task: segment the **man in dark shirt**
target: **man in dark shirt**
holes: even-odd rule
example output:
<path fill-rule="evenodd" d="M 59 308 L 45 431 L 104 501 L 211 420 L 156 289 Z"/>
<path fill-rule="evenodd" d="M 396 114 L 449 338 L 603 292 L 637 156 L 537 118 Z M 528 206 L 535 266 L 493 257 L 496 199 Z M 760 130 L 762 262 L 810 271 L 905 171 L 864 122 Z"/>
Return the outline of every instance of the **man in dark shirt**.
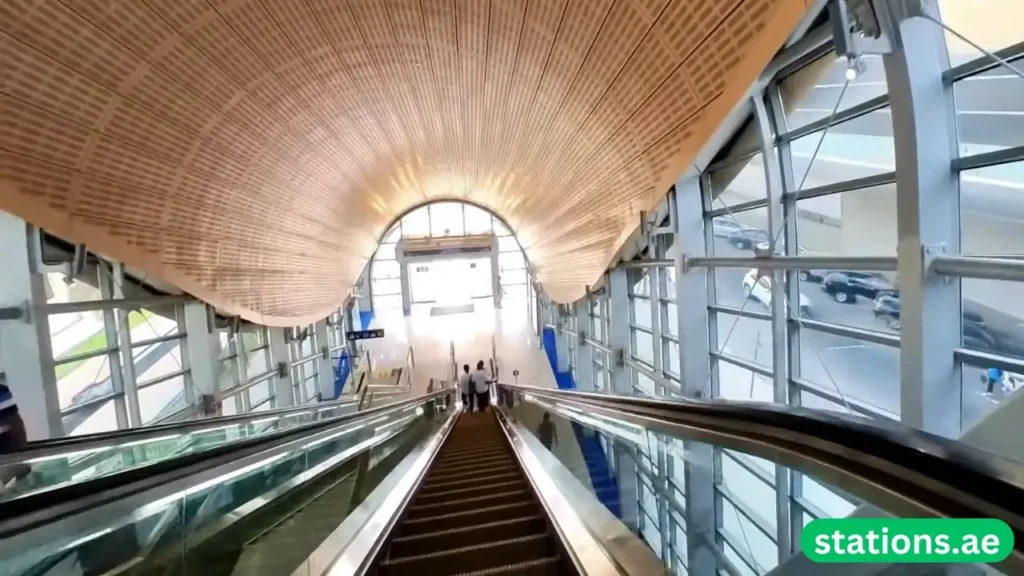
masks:
<path fill-rule="evenodd" d="M 537 431 L 537 436 L 541 443 L 550 451 L 557 442 L 557 431 L 555 425 L 551 420 L 549 412 L 545 412 L 543 416 L 542 421 L 539 425 Z"/>

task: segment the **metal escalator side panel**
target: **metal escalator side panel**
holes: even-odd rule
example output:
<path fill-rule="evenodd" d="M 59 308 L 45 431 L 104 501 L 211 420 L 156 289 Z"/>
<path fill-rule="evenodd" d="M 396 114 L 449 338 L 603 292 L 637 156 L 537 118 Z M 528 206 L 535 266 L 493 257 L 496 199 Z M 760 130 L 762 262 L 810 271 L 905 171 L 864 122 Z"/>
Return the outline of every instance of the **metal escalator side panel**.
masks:
<path fill-rule="evenodd" d="M 428 436 L 407 455 L 348 516 L 321 544 L 294 573 L 294 576 L 305 576 L 309 574 L 327 574 L 347 576 L 366 573 L 371 567 L 395 524 L 400 518 L 409 500 L 456 422 L 459 413 L 455 410 L 439 428 L 436 433 Z"/>

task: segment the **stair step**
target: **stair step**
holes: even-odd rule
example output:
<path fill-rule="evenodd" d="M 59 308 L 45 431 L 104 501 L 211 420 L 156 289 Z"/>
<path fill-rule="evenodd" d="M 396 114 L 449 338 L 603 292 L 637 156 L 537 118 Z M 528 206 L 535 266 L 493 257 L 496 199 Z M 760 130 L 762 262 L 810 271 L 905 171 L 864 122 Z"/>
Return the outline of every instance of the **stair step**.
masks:
<path fill-rule="evenodd" d="M 478 459 L 471 459 L 454 463 L 449 463 L 443 460 L 439 461 L 430 471 L 431 475 L 440 475 L 456 473 L 462 471 L 495 466 L 504 463 L 515 463 L 514 458 L 507 454 L 498 454 L 496 455 Z"/>
<path fill-rule="evenodd" d="M 440 480 L 429 475 L 421 489 L 421 493 L 427 493 L 439 490 L 447 490 L 458 487 L 468 488 L 497 481 L 503 481 L 522 476 L 519 469 L 514 466 L 441 476 Z"/>
<path fill-rule="evenodd" d="M 499 503 L 484 507 L 478 507 L 468 506 L 462 510 L 450 511 L 445 513 L 411 519 L 407 519 L 399 526 L 398 537 L 414 536 L 479 525 L 490 524 L 510 518 L 519 518 L 532 516 L 537 514 L 538 504 L 531 499 L 514 502 Z"/>
<path fill-rule="evenodd" d="M 526 488 L 526 481 L 521 477 L 510 481 L 494 483 L 482 486 L 466 488 L 457 488 L 449 490 L 433 492 L 426 494 L 417 494 L 415 502 L 417 506 L 442 502 L 446 502 L 450 499 L 458 500 L 466 498 L 484 495 L 491 492 L 498 491 L 503 491 L 514 489 Z"/>
<path fill-rule="evenodd" d="M 480 495 L 474 497 L 449 500 L 433 504 L 410 506 L 406 515 L 406 519 L 414 519 L 422 517 L 438 515 L 453 511 L 460 511 L 472 507 L 484 507 L 499 503 L 503 503 L 531 499 L 532 494 L 525 485 L 519 490 L 508 490 Z"/>
<path fill-rule="evenodd" d="M 406 536 L 402 535 L 392 539 L 388 557 L 394 559 L 424 555 L 443 550 L 469 546 L 480 546 L 491 542 L 507 540 L 546 532 L 545 518 L 535 509 L 533 515 L 492 522 L 486 524 L 460 525 L 429 533 Z"/>
<path fill-rule="evenodd" d="M 437 459 L 436 463 L 450 462 L 455 463 L 460 463 L 466 461 L 473 461 L 480 458 L 501 455 L 507 456 L 511 454 L 506 447 L 495 443 L 489 443 L 489 446 L 467 450 L 463 450 L 439 453 Z"/>
<path fill-rule="evenodd" d="M 516 538 L 489 542 L 479 545 L 464 546 L 421 555 L 389 559 L 379 566 L 379 576 L 398 576 L 418 573 L 427 575 L 452 574 L 455 567 L 465 573 L 472 573 L 509 565 L 516 563 L 549 558 L 557 554 L 557 547 L 550 534 L 544 532 Z"/>
<path fill-rule="evenodd" d="M 562 560 L 558 555 L 545 558 L 521 562 L 472 572 L 464 572 L 455 576 L 561 576 L 569 571 L 563 570 Z"/>

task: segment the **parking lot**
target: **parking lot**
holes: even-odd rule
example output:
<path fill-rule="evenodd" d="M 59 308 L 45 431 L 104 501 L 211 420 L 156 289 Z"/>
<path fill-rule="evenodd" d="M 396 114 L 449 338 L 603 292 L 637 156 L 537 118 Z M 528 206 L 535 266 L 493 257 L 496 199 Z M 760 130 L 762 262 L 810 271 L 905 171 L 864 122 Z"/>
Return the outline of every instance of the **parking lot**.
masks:
<path fill-rule="evenodd" d="M 836 389 L 848 399 L 853 399 L 895 416 L 899 414 L 899 349 L 806 329 L 802 331 L 800 355 L 800 378 L 835 393 Z M 718 318 L 718 343 L 726 353 L 772 368 L 772 337 L 769 322 L 723 314 Z M 801 281 L 801 291 L 807 298 L 813 319 L 823 322 L 896 334 L 882 321 L 874 317 L 872 300 L 860 297 L 856 303 L 840 304 L 822 290 L 820 284 Z M 720 367 L 720 388 L 723 397 L 771 400 L 771 384 L 767 379 L 740 368 L 722 363 Z M 747 300 L 742 278 L 749 270 L 735 269 L 719 269 L 714 272 L 718 305 L 742 308 L 746 310 L 767 312 L 767 307 L 753 299 Z M 993 409 L 999 398 L 982 396 L 981 370 L 965 366 L 962 379 L 963 423 L 968 425 Z M 715 254 L 721 256 L 750 256 L 750 252 L 736 249 L 723 239 L 716 237 Z M 834 406 L 805 394 L 805 405 L 845 411 L 842 405 Z"/>

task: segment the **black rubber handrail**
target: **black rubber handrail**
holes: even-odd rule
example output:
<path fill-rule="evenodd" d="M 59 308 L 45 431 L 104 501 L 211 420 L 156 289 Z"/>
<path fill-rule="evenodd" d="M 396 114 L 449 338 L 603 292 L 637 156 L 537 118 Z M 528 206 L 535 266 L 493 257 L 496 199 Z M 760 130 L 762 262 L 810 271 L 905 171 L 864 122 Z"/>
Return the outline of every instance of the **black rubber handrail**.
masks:
<path fill-rule="evenodd" d="M 265 451 L 298 438 L 357 421 L 371 418 L 381 413 L 405 408 L 443 397 L 449 391 L 442 391 L 354 413 L 292 427 L 275 432 L 237 441 L 196 453 L 183 455 L 127 469 L 120 472 L 0 502 L 0 539 L 45 523 L 53 522 L 82 510 L 69 506 L 68 510 L 34 521 L 29 525 L 19 523 L 13 526 L 8 522 L 90 497 L 89 507 L 96 507 L 169 482 Z"/>
<path fill-rule="evenodd" d="M 521 393 L 566 402 L 580 408 L 593 408 L 652 418 L 729 437 L 764 443 L 855 475 L 949 517 L 997 517 L 1005 521 L 1015 533 L 1015 551 L 1024 550 L 1024 487 L 1019 484 L 1024 475 L 1024 465 L 963 443 L 892 423 L 804 408 L 769 404 L 721 400 L 667 399 L 599 394 L 501 383 L 502 387 Z M 870 457 L 892 465 L 888 471 L 870 462 Z M 926 478 L 927 482 L 917 481 L 909 471 Z M 974 505 L 968 500 L 980 501 L 984 506 Z"/>

